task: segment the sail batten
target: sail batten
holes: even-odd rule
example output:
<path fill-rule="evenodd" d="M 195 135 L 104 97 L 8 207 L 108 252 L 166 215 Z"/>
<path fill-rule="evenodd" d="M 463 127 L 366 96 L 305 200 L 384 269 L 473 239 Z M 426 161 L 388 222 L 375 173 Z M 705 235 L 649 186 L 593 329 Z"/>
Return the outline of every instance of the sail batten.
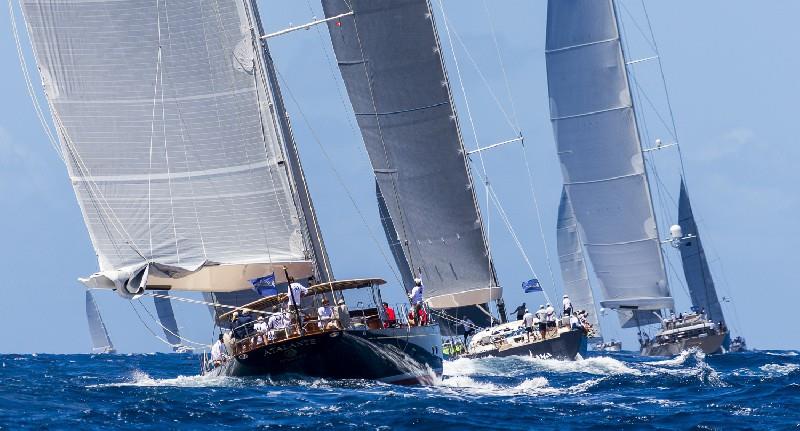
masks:
<path fill-rule="evenodd" d="M 267 48 L 254 34 L 255 10 L 251 2 L 224 0 L 209 4 L 140 0 L 118 1 L 22 0 L 22 6 L 45 91 L 66 159 L 67 169 L 101 267 L 98 273 L 84 279 L 89 286 L 111 288 L 131 295 L 147 286 L 193 275 L 208 282 L 187 286 L 193 290 L 227 291 L 250 288 L 239 276 L 229 280 L 217 277 L 220 266 L 250 265 L 269 274 L 287 263 L 306 270 L 295 277 L 327 274 L 327 260 L 293 143 L 284 109 L 273 78 Z M 184 289 L 185 282 L 170 283 L 173 289 Z"/>
<path fill-rule="evenodd" d="M 339 67 L 388 213 L 394 226 L 397 239 L 411 272 L 403 277 L 422 275 L 426 299 L 433 308 L 450 308 L 483 304 L 500 297 L 501 290 L 497 285 L 472 187 L 472 182 L 448 85 L 432 15 L 426 0 L 388 0 L 368 1 L 322 0 L 326 17 L 333 17 L 352 10 L 353 14 L 327 23 Z"/>
<path fill-rule="evenodd" d="M 600 290 L 608 304 L 621 308 L 620 317 L 623 327 L 659 322 L 657 316 L 650 312 L 631 313 L 638 307 L 649 310 L 657 304 L 661 308 L 673 308 L 668 286 L 638 132 L 622 49 L 612 0 L 550 0 L 548 4 L 546 58 L 551 118 L 566 191 L 583 234 L 582 240 L 598 280 Z"/>

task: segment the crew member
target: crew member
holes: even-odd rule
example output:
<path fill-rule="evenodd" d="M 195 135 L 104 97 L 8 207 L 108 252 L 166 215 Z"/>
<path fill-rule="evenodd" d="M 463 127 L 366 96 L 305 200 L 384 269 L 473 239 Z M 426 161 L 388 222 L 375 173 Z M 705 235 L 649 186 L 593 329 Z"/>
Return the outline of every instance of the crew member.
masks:
<path fill-rule="evenodd" d="M 220 333 L 217 341 L 213 345 L 211 349 L 211 358 L 212 362 L 215 367 L 220 365 L 225 360 L 226 350 L 223 340 L 223 335 L 224 334 Z"/>
<path fill-rule="evenodd" d="M 467 317 L 466 316 L 462 322 L 462 323 L 464 330 L 464 344 L 466 347 L 467 343 L 468 337 L 474 334 L 475 332 L 475 326 L 473 322 Z"/>
<path fill-rule="evenodd" d="M 334 311 L 334 316 L 340 327 L 339 329 L 344 329 L 350 327 L 350 316 L 348 308 L 345 303 L 344 299 L 340 299 L 337 304 L 337 306 Z"/>
<path fill-rule="evenodd" d="M 415 285 L 412 289 L 409 295 L 413 308 L 415 322 L 420 324 L 419 311 L 422 307 L 424 288 L 422 284 L 422 280 L 419 278 L 415 278 L 414 281 Z"/>
<path fill-rule="evenodd" d="M 526 309 L 526 305 L 523 301 L 523 303 L 513 311 L 516 313 L 516 320 L 523 320 L 524 313 L 525 314 L 528 310 Z"/>
<path fill-rule="evenodd" d="M 386 328 L 395 326 L 397 321 L 396 316 L 395 310 L 389 306 L 389 304 L 383 301 L 382 305 L 385 312 L 386 317 L 386 321 L 384 323 L 384 327 Z"/>
<path fill-rule="evenodd" d="M 583 329 L 583 327 L 579 318 L 575 315 L 570 315 L 569 321 L 570 321 L 571 328 L 574 330 L 579 329 Z"/>
<path fill-rule="evenodd" d="M 303 330 L 302 320 L 300 312 L 301 298 L 304 295 L 308 293 L 309 289 L 301 284 L 296 282 L 294 278 L 288 275 L 287 279 L 289 284 L 287 290 L 287 294 L 289 298 L 289 310 L 295 315 L 300 333 L 302 335 L 304 331 Z"/>
<path fill-rule="evenodd" d="M 539 321 L 538 326 L 539 332 L 542 339 L 546 339 L 547 323 L 547 312 L 544 305 L 540 305 L 536 313 L 536 317 L 537 317 Z"/>
<path fill-rule="evenodd" d="M 571 316 L 573 312 L 573 307 L 570 299 L 568 295 L 564 293 L 563 298 L 563 315 L 566 316 Z"/>
<path fill-rule="evenodd" d="M 550 303 L 547 303 L 546 309 L 547 319 L 546 318 L 548 328 L 552 328 L 556 327 L 556 317 L 555 310 Z"/>
<path fill-rule="evenodd" d="M 323 330 L 327 328 L 333 318 L 333 310 L 330 306 L 329 299 L 325 298 L 322 303 L 322 306 L 318 308 L 317 312 L 318 316 L 318 327 Z"/>
<path fill-rule="evenodd" d="M 526 332 L 528 341 L 530 341 L 531 334 L 533 333 L 533 327 L 535 318 L 534 314 L 530 313 L 528 309 L 525 309 L 521 321 L 522 319 Z"/>

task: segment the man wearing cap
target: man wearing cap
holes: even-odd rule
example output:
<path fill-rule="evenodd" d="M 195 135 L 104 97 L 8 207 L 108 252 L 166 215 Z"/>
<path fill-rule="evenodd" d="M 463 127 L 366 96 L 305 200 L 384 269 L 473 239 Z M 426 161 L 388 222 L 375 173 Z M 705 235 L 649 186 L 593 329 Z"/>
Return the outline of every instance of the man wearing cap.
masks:
<path fill-rule="evenodd" d="M 533 332 L 534 320 L 537 318 L 527 309 L 525 309 L 522 319 L 526 332 L 527 336 L 527 340 L 530 341 L 530 337 Z"/>
<path fill-rule="evenodd" d="M 350 318 L 349 311 L 343 299 L 341 299 L 337 302 L 337 306 L 334 310 L 334 320 L 338 323 L 339 329 L 344 329 L 350 327 Z"/>
<path fill-rule="evenodd" d="M 418 325 L 420 321 L 419 312 L 422 307 L 424 288 L 422 284 L 422 280 L 419 278 L 415 278 L 414 281 L 415 285 L 411 291 L 409 295 L 413 308 L 414 314 L 414 320 Z"/>
<path fill-rule="evenodd" d="M 536 313 L 536 316 L 539 321 L 538 326 L 539 332 L 542 339 L 546 339 L 547 312 L 544 305 L 540 305 Z"/>

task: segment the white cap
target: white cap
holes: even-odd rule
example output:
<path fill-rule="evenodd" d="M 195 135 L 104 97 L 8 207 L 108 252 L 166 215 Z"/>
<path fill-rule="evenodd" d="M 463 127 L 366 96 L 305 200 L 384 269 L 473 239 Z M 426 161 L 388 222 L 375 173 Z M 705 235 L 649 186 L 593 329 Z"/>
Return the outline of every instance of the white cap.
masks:
<path fill-rule="evenodd" d="M 414 281 L 415 284 L 420 285 L 422 282 L 423 281 L 419 278 L 415 278 Z"/>
<path fill-rule="evenodd" d="M 568 296 L 569 295 L 565 294 L 564 293 L 563 298 L 568 298 Z"/>
<path fill-rule="evenodd" d="M 545 308 L 545 306 L 544 305 L 540 305 L 539 308 Z"/>

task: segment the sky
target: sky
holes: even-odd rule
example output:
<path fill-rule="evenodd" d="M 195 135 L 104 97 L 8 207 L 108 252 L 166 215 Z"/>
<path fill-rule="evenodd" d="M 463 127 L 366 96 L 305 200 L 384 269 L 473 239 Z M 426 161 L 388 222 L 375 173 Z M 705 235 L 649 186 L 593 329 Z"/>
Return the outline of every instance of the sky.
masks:
<path fill-rule="evenodd" d="M 794 29 L 800 2 L 743 2 L 678 0 L 646 3 L 667 85 L 665 94 L 656 60 L 644 61 L 631 66 L 642 95 L 637 99 L 648 147 L 656 138 L 671 144 L 668 93 L 695 213 L 720 295 L 732 300 L 723 304 L 734 333 L 744 335 L 751 347 L 762 349 L 800 349 L 800 338 L 794 330 L 800 294 L 790 270 L 796 264 L 800 206 L 798 198 L 800 147 L 796 143 L 800 34 Z M 552 296 L 562 292 L 555 246 L 555 224 L 562 179 L 549 119 L 544 53 L 546 1 L 515 0 L 443 0 L 444 16 L 437 0 L 433 1 L 466 148 L 473 149 L 516 137 L 516 124 L 525 136 L 525 147 L 512 143 L 484 153 L 488 176 L 536 273 Z M 97 270 L 97 262 L 64 167 L 40 126 L 23 79 L 7 8 L 0 22 L 0 224 L 3 228 L 0 244 L 0 325 L 6 329 L 0 353 L 82 353 L 91 349 L 84 312 L 84 288 L 76 280 Z M 401 297 L 377 214 L 371 168 L 336 66 L 324 25 L 270 39 L 271 49 L 333 268 L 337 278 L 376 276 L 389 280 L 389 297 Z M 477 188 L 499 278 L 510 310 L 525 300 L 529 307 L 544 302 L 541 294 L 523 294 L 519 284 L 532 275 L 494 207 L 486 207 L 482 185 Z M 98 292 L 96 296 L 113 341 L 121 352 L 168 351 L 168 347 L 154 337 L 158 327 L 146 316 L 140 321 L 129 302 L 110 292 Z M 676 223 L 677 210 L 669 199 L 677 196 L 680 167 L 675 148 L 649 153 L 663 185 L 655 194 L 660 228 Z M 310 0 L 260 0 L 259 5 L 266 30 L 272 32 L 323 16 L 318 2 Z M 621 16 L 629 60 L 655 56 L 640 0 L 622 0 Z M 197 342 L 209 342 L 212 329 L 206 308 L 180 303 L 174 306 L 184 336 Z M 607 336 L 623 339 L 626 348 L 635 348 L 634 332 L 619 329 L 612 315 L 602 319 Z M 680 276 L 673 274 L 670 285 L 680 311 L 690 305 Z M 24 28 L 21 42 L 39 98 L 41 91 Z M 531 173 L 544 235 L 542 239 L 527 173 Z M 664 248 L 669 260 L 680 268 L 676 251 Z M 444 32 L 445 14 L 455 49 Z M 141 301 L 153 313 L 153 304 L 146 298 Z M 531 171 L 522 163 L 525 150 Z M 476 159 L 473 172 L 482 170 Z M 459 74 L 466 92 L 460 92 Z"/>

